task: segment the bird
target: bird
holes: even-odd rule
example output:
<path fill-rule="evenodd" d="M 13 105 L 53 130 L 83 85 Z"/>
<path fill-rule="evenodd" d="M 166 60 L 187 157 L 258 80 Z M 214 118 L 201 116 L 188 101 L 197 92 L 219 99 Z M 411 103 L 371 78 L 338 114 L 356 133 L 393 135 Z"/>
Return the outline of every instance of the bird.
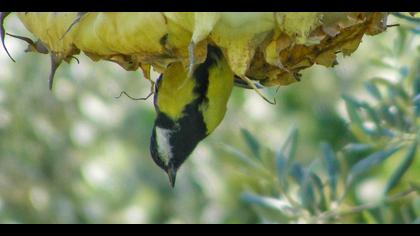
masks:
<path fill-rule="evenodd" d="M 174 188 L 178 169 L 190 155 L 199 143 L 209 135 L 219 126 L 225 115 L 228 101 L 235 83 L 235 76 L 221 50 L 214 46 L 209 44 L 208 47 L 206 60 L 202 63 L 195 66 L 192 73 L 180 62 L 175 62 L 169 65 L 156 81 L 155 85 L 154 102 L 154 106 L 157 114 L 154 123 L 150 140 L 150 153 L 153 160 L 157 165 L 167 173 L 171 187 Z"/>

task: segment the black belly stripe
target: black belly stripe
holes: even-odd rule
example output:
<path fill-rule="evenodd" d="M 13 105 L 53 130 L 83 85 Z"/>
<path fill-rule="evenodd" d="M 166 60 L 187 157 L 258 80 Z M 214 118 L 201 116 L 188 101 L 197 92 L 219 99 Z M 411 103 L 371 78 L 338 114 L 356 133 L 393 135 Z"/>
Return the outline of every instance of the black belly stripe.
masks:
<path fill-rule="evenodd" d="M 173 120 L 163 112 L 159 111 L 158 106 L 156 109 L 158 115 L 155 121 L 155 126 L 160 128 L 172 130 L 171 136 L 169 141 L 172 147 L 173 161 L 178 168 L 188 157 L 199 143 L 201 141 L 207 136 L 207 129 L 203 115 L 200 111 L 200 106 L 205 106 L 208 102 L 207 92 L 209 83 L 209 74 L 208 69 L 215 64 L 222 55 L 221 51 L 219 49 L 209 45 L 208 50 L 208 55 L 206 61 L 198 66 L 193 73 L 193 77 L 196 81 L 196 82 L 193 92 L 197 97 L 183 109 L 183 115 L 179 120 Z M 156 142 L 156 140 L 152 140 L 152 142 Z M 214 58 L 216 55 L 217 59 Z"/>

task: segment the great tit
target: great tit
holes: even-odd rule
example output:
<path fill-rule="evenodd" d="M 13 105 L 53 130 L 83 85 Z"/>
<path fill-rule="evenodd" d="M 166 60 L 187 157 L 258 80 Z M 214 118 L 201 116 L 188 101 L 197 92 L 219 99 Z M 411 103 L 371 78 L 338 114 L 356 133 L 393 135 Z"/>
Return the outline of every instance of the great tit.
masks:
<path fill-rule="evenodd" d="M 177 171 L 199 143 L 216 129 L 224 117 L 227 107 L 227 103 L 231 93 L 234 83 L 234 75 L 229 66 L 220 49 L 210 45 L 209 44 L 206 59 L 203 63 L 196 66 L 192 73 L 188 73 L 188 69 L 179 62 L 171 63 L 161 76 L 156 80 L 154 100 L 155 109 L 157 114 L 152 132 L 150 146 L 150 152 L 154 162 L 168 174 L 170 185 L 174 188 Z"/>

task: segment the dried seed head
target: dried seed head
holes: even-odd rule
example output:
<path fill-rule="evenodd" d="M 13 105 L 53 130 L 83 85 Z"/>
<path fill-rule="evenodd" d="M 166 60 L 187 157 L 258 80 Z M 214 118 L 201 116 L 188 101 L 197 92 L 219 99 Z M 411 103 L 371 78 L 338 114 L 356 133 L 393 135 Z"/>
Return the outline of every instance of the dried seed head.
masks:
<path fill-rule="evenodd" d="M 93 60 L 107 60 L 117 63 L 127 70 L 151 67 L 160 72 L 164 71 L 171 62 L 180 61 L 191 70 L 206 59 L 207 51 L 207 44 L 211 43 L 221 49 L 233 72 L 240 78 L 250 78 L 258 81 L 265 86 L 287 85 L 299 80 L 297 74 L 302 70 L 316 63 L 328 67 L 337 66 L 337 52 L 341 52 L 345 55 L 349 55 L 356 51 L 364 34 L 375 35 L 387 29 L 387 13 L 371 13 L 355 12 L 325 13 L 321 12 L 307 13 L 204 13 L 173 12 L 167 13 L 99 13 L 75 12 L 71 13 L 17 13 L 24 25 L 40 40 L 32 44 L 33 50 L 43 53 L 48 49 L 63 59 L 70 58 L 81 50 Z M 52 69 L 59 64 L 60 60 L 55 60 Z M 8 13 L 2 13 L 2 22 Z"/>

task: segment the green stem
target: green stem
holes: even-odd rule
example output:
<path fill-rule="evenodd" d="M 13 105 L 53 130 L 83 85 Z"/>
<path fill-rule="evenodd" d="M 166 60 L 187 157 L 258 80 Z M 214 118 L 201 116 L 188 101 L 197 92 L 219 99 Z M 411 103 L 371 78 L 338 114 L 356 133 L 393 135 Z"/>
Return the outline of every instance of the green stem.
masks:
<path fill-rule="evenodd" d="M 363 212 L 363 211 L 372 209 L 377 208 L 386 203 L 390 203 L 403 199 L 407 197 L 411 194 L 416 192 L 416 190 L 412 187 L 411 186 L 408 190 L 386 198 L 382 201 L 378 202 L 363 204 L 352 208 L 347 210 L 337 211 L 331 211 L 325 212 L 321 215 L 316 216 L 314 220 L 318 222 L 323 222 L 327 221 L 332 218 L 336 219 L 344 216 L 358 213 Z"/>

